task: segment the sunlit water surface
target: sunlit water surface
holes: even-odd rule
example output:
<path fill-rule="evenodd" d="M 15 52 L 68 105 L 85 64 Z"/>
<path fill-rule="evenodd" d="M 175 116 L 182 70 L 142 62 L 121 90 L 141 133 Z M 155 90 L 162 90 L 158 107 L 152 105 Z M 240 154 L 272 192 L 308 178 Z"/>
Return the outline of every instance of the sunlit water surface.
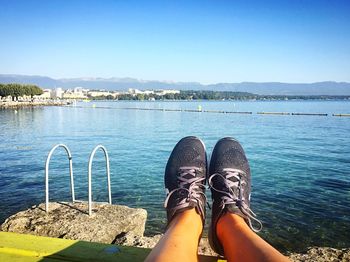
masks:
<path fill-rule="evenodd" d="M 0 110 L 0 222 L 13 213 L 44 201 L 44 167 L 48 152 L 57 143 L 65 143 L 72 150 L 77 199 L 87 199 L 87 170 L 89 154 L 97 144 L 103 144 L 109 150 L 111 169 L 112 197 L 113 203 L 148 209 L 147 235 L 163 232 L 166 222 L 163 204 L 165 193 L 163 187 L 163 172 L 169 154 L 178 140 L 187 135 L 196 135 L 205 142 L 209 156 L 217 140 L 226 136 L 233 136 L 242 143 L 251 165 L 253 185 L 252 208 L 263 222 L 264 226 L 261 236 L 280 249 L 301 250 L 308 246 L 325 246 L 342 247 L 350 245 L 350 117 L 316 116 L 283 116 L 254 114 L 261 111 L 270 112 L 350 113 L 350 102 L 342 101 L 230 102 L 102 102 L 80 103 L 78 107 L 44 107 Z M 55 152 L 50 165 L 50 200 L 70 200 L 68 160 L 62 149 Z M 93 198 L 97 201 L 107 201 L 107 193 L 103 153 L 97 152 L 93 168 Z M 134 107 L 145 108 L 197 109 L 199 105 L 205 110 L 252 111 L 251 115 L 134 110 L 121 109 Z M 207 224 L 211 214 L 209 210 Z"/>

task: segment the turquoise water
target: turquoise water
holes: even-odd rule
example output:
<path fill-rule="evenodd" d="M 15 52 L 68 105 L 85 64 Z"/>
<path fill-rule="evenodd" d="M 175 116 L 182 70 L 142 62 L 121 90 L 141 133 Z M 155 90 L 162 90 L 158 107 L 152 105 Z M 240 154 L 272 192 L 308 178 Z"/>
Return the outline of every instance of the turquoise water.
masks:
<path fill-rule="evenodd" d="M 111 161 L 112 203 L 144 208 L 148 210 L 147 235 L 163 232 L 166 221 L 163 203 L 165 193 L 163 187 L 163 172 L 169 154 L 179 139 L 188 135 L 196 135 L 205 142 L 209 155 L 217 140 L 225 136 L 232 136 L 238 139 L 244 147 L 251 165 L 253 183 L 252 208 L 265 225 L 261 235 L 279 249 L 300 250 L 312 245 L 342 247 L 350 245 L 350 117 L 251 115 L 155 111 L 126 110 L 120 108 L 131 107 L 183 109 L 197 109 L 199 104 L 205 110 L 297 112 L 320 113 L 350 113 L 350 102 L 340 101 L 231 102 L 103 102 L 81 103 L 79 107 L 43 107 L 14 110 L 0 110 L 0 222 L 13 213 L 44 201 L 44 167 L 48 152 L 56 143 L 64 143 L 72 150 L 77 199 L 87 199 L 87 168 L 89 155 L 96 144 L 103 144 L 108 150 Z M 50 165 L 50 200 L 70 200 L 67 158 L 63 150 L 56 150 Z M 103 154 L 98 152 L 93 167 L 93 199 L 106 202 L 107 194 Z"/>

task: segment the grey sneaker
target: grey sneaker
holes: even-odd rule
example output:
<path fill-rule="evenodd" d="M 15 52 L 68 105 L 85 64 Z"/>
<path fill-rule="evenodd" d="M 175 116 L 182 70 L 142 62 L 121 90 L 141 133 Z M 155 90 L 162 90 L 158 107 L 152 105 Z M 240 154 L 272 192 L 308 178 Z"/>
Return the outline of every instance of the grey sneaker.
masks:
<path fill-rule="evenodd" d="M 209 231 L 209 242 L 213 250 L 220 255 L 224 255 L 223 248 L 217 237 L 216 230 L 217 223 L 220 217 L 227 212 L 233 213 L 243 217 L 253 231 L 257 232 L 262 229 L 262 225 L 250 208 L 251 179 L 249 163 L 245 155 L 244 151 L 239 142 L 230 137 L 226 137 L 218 141 L 214 148 L 210 162 L 208 183 L 211 190 L 213 202 L 212 207 L 212 219 Z M 254 228 L 252 224 L 252 220 L 256 221 L 258 225 L 258 228 Z"/>
<path fill-rule="evenodd" d="M 205 147 L 202 141 L 196 137 L 190 136 L 182 139 L 177 143 L 172 152 L 167 163 L 164 177 L 167 194 L 164 205 L 167 212 L 168 226 L 174 215 L 188 209 L 194 208 L 201 217 L 204 225 L 205 215 L 205 206 L 206 202 L 205 189 L 205 185 L 207 166 L 207 161 Z"/>

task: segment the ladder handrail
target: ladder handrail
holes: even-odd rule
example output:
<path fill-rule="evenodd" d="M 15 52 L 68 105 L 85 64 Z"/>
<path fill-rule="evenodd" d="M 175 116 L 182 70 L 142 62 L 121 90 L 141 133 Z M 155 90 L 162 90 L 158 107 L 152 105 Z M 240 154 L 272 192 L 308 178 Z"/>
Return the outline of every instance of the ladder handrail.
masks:
<path fill-rule="evenodd" d="M 62 144 L 57 144 L 57 145 L 53 147 L 49 153 L 46 161 L 45 170 L 45 194 L 46 192 L 45 198 L 46 196 L 45 211 L 48 212 L 49 210 L 49 163 L 52 155 L 55 150 L 59 147 L 63 147 L 68 155 L 70 172 L 70 180 L 71 186 L 72 202 L 76 201 L 75 200 L 74 183 L 73 173 L 72 158 L 72 157 L 71 153 L 69 149 L 66 145 Z"/>
<path fill-rule="evenodd" d="M 101 145 L 97 145 L 92 152 L 90 156 L 88 167 L 88 208 L 89 216 L 91 216 L 92 212 L 92 189 L 91 180 L 92 162 L 93 158 L 97 150 L 101 148 L 104 153 L 105 158 L 106 162 L 107 177 L 108 191 L 109 204 L 112 204 L 111 194 L 110 179 L 110 172 L 109 159 L 107 151 L 105 147 Z"/>

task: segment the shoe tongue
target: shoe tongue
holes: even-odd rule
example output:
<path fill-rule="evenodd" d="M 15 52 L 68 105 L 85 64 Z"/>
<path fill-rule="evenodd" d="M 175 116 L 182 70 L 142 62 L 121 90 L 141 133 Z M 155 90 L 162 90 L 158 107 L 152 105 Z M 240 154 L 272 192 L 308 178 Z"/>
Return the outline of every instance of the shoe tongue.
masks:
<path fill-rule="evenodd" d="M 221 191 L 228 192 L 230 192 L 230 190 L 228 186 L 228 185 L 225 184 L 224 181 L 219 181 L 221 182 L 217 183 L 218 187 L 221 188 Z"/>
<path fill-rule="evenodd" d="M 188 192 L 185 191 L 185 190 L 181 190 L 177 192 L 179 193 L 176 195 L 176 197 L 181 199 L 185 197 L 188 197 Z"/>
<path fill-rule="evenodd" d="M 194 175 L 190 174 L 187 174 L 183 177 L 189 180 L 194 178 L 195 177 L 195 173 Z M 191 184 L 192 183 L 186 183 L 181 186 L 182 187 L 188 189 L 189 189 L 189 188 Z"/>
<path fill-rule="evenodd" d="M 214 182 L 216 186 L 215 187 L 220 189 L 222 191 L 226 192 L 230 192 L 230 189 L 229 186 L 223 176 L 216 176 L 214 177 L 215 181 L 216 182 Z M 233 182 L 235 182 L 238 180 L 233 177 L 229 179 L 226 179 Z M 225 172 L 219 172 L 219 174 L 223 174 Z M 234 190 L 233 187 L 231 190 Z"/>
<path fill-rule="evenodd" d="M 192 172 L 194 173 L 186 173 L 183 177 L 187 179 L 190 179 L 196 177 L 196 173 Z"/>

